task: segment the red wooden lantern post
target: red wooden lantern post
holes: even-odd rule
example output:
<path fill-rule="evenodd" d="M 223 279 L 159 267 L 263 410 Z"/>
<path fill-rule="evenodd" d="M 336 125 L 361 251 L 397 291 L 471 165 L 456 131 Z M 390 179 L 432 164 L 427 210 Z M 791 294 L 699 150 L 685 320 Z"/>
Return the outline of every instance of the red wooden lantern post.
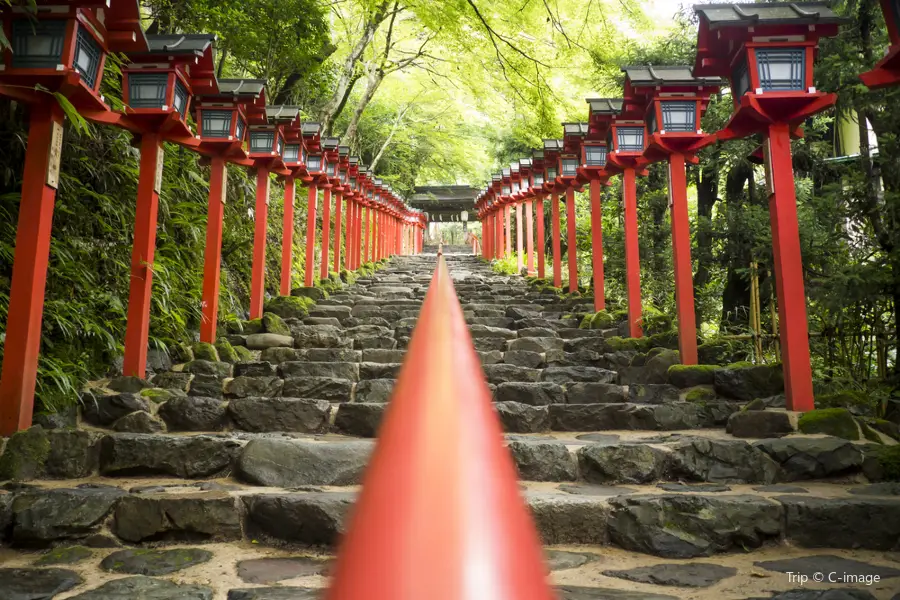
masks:
<path fill-rule="evenodd" d="M 636 184 L 636 175 L 646 175 L 647 160 L 643 157 L 645 134 L 645 128 L 640 111 L 636 111 L 634 106 L 623 101 L 621 113 L 613 117 L 607 137 L 607 170 L 610 174 L 621 173 L 623 178 L 625 250 L 627 295 L 628 299 L 628 324 L 630 337 L 637 338 L 642 337 L 642 305 L 640 285 L 640 268 Z"/>
<path fill-rule="evenodd" d="M 344 246 L 344 269 L 349 270 L 353 270 L 353 253 L 355 245 L 355 218 L 356 204 L 355 200 L 357 176 L 358 172 L 358 157 L 348 157 L 347 183 L 344 187 L 344 198 L 346 201 L 346 230 Z"/>
<path fill-rule="evenodd" d="M 303 180 L 308 187 L 307 226 L 306 234 L 304 287 L 313 287 L 317 279 L 315 272 L 315 245 L 316 219 L 318 196 L 318 188 L 321 181 L 324 177 L 324 161 L 321 149 L 321 140 L 319 134 L 319 126 L 315 123 L 316 127 L 314 133 L 311 127 L 304 129 L 303 133 L 307 148 L 306 165 L 306 176 Z"/>
<path fill-rule="evenodd" d="M 301 123 L 297 120 L 283 127 L 282 132 L 285 138 L 285 146 L 283 156 L 285 167 L 290 174 L 285 178 L 284 209 L 282 228 L 282 250 L 280 294 L 284 296 L 290 295 L 292 286 L 293 260 L 293 241 L 296 224 L 294 212 L 294 204 L 296 196 L 296 182 L 298 178 L 302 181 L 308 177 L 306 163 L 308 154 L 307 149 L 307 139 L 311 136 L 304 136 L 304 130 L 308 132 L 318 131 L 318 123 Z"/>
<path fill-rule="evenodd" d="M 534 150 L 532 156 L 532 166 L 531 170 L 532 184 L 532 193 L 535 199 L 535 208 L 537 224 L 536 228 L 537 244 L 537 276 L 543 279 L 545 275 L 545 223 L 543 202 L 544 194 L 545 175 L 544 150 Z"/>
<path fill-rule="evenodd" d="M 606 169 L 608 150 L 607 144 L 608 130 L 613 116 L 621 111 L 622 101 L 615 99 L 588 99 L 590 110 L 589 123 L 582 150 L 582 166 L 579 171 L 590 183 L 592 250 L 592 273 L 594 297 L 594 307 L 596 311 L 605 310 L 605 284 L 602 227 L 602 211 L 601 194 L 602 186 L 607 185 L 610 175 Z"/>
<path fill-rule="evenodd" d="M 320 267 L 320 280 L 329 279 L 329 259 L 331 220 L 331 198 L 332 190 L 339 181 L 338 169 L 340 160 L 339 153 L 339 139 L 332 137 L 322 138 L 323 159 L 324 163 L 323 169 L 324 175 L 322 179 L 323 198 L 321 254 Z"/>
<path fill-rule="evenodd" d="M 334 253 L 333 271 L 340 274 L 341 266 L 342 219 L 343 215 L 342 212 L 343 196 L 349 189 L 349 147 L 340 145 L 339 150 L 338 181 L 335 185 L 335 226 L 333 254 Z M 346 240 L 346 234 L 342 237 Z"/>
<path fill-rule="evenodd" d="M 198 125 L 199 152 L 210 157 L 211 164 L 208 203 L 208 210 L 201 309 L 200 341 L 210 343 L 216 342 L 224 208 L 226 201 L 227 161 L 246 163 L 248 156 L 246 145 L 249 119 L 265 119 L 265 82 L 260 80 L 217 80 L 217 92 L 197 97 L 196 103 L 196 121 Z"/>
<path fill-rule="evenodd" d="M 587 125 L 579 123 L 563 123 L 563 150 L 559 160 L 559 173 L 558 182 L 565 188 L 566 200 L 567 228 L 567 257 L 570 293 L 578 290 L 576 222 L 574 193 L 581 190 L 579 185 L 577 169 L 578 167 L 582 141 L 587 131 Z"/>
<path fill-rule="evenodd" d="M 553 259 L 553 287 L 562 288 L 561 259 L 561 251 L 560 212 L 558 194 L 562 189 L 558 182 L 558 164 L 560 153 L 562 149 L 562 141 L 553 139 L 543 140 L 545 172 L 544 181 L 544 191 L 550 194 L 551 204 L 551 240 Z"/>
<path fill-rule="evenodd" d="M 787 406 L 789 410 L 805 411 L 814 408 L 804 284 L 790 143 L 805 119 L 832 106 L 837 96 L 817 91 L 813 82 L 813 65 L 818 38 L 836 35 L 842 19 L 836 16 L 823 1 L 789 4 L 698 5 L 694 8 L 699 15 L 698 48 L 694 76 L 730 77 L 735 110 L 728 125 L 716 135 L 721 141 L 761 133 L 766 136 L 764 151 L 773 242 L 773 253 Z"/>
<path fill-rule="evenodd" d="M 516 220 L 516 262 L 517 266 L 516 273 L 521 274 L 523 262 L 524 242 L 522 201 L 523 197 L 521 193 L 521 176 L 519 172 L 519 163 L 515 162 L 510 165 L 509 172 L 511 213 L 514 205 Z"/>
<path fill-rule="evenodd" d="M 879 0 L 889 35 L 890 45 L 884 56 L 871 71 L 862 74 L 860 78 L 869 88 L 876 89 L 900 84 L 900 0 Z"/>
<path fill-rule="evenodd" d="M 268 106 L 265 112 L 265 121 L 250 121 L 250 158 L 256 170 L 256 196 L 254 212 L 254 238 L 249 313 L 251 319 L 261 318 L 263 314 L 265 295 L 266 249 L 268 218 L 268 208 L 270 200 L 270 174 L 275 171 L 289 176 L 290 172 L 286 170 L 283 156 L 285 149 L 285 129 L 298 127 L 299 110 L 295 107 L 281 106 Z"/>
<path fill-rule="evenodd" d="M 534 249 L 534 229 L 533 206 L 533 199 L 535 195 L 532 177 L 532 158 L 527 158 L 519 160 L 519 170 L 521 181 L 521 193 L 524 198 L 525 221 L 526 263 L 526 273 L 530 276 L 535 276 Z"/>
<path fill-rule="evenodd" d="M 718 78 L 694 78 L 689 67 L 625 67 L 625 100 L 644 107 L 648 138 L 644 155 L 648 162 L 669 161 L 669 188 L 672 228 L 673 261 L 681 363 L 690 365 L 697 364 L 697 337 L 694 304 L 690 232 L 687 201 L 687 185 L 685 167 L 687 162 L 697 163 L 696 153 L 703 147 L 715 141 L 715 137 L 704 134 L 700 128 L 700 120 L 712 94 L 717 92 L 723 81 Z"/>
<path fill-rule="evenodd" d="M 503 197 L 502 192 L 503 186 L 501 174 L 496 174 L 492 176 L 492 209 L 494 213 L 496 236 L 496 246 L 494 256 L 495 260 L 503 258 L 506 246 L 505 235 L 505 209 L 503 205 Z"/>
<path fill-rule="evenodd" d="M 54 0 L 36 0 L 37 12 L 34 16 L 0 7 L 0 26 L 13 49 L 0 52 L 0 94 L 30 106 L 30 119 L 19 212 L 0 388 L 0 437 L 31 426 L 40 343 L 53 214 L 63 139 L 63 112 L 50 91 L 65 95 L 80 113 L 93 120 L 115 123 L 121 116 L 111 111 L 99 93 L 105 59 L 108 52 L 135 52 L 148 50 L 148 43 L 140 26 L 140 8 L 136 0 L 86 1 L 65 3 Z"/>
<path fill-rule="evenodd" d="M 123 70 L 124 77 L 123 88 L 126 115 L 131 127 L 138 132 L 140 153 L 140 171 L 138 185 L 123 369 L 125 375 L 144 377 L 146 368 L 153 267 L 156 236 L 158 200 L 162 184 L 163 156 L 163 142 L 168 140 L 195 147 L 199 145 L 186 122 L 192 96 L 216 91 L 212 45 L 216 36 L 202 34 L 194 35 L 149 36 L 149 52 L 130 54 L 130 62 Z"/>

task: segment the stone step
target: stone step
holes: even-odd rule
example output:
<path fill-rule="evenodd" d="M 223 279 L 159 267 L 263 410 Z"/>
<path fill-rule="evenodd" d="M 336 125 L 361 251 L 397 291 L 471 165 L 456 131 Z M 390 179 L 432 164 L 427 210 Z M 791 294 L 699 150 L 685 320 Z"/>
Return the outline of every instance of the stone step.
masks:
<path fill-rule="evenodd" d="M 645 486 L 607 486 L 547 483 L 525 485 L 524 494 L 544 543 L 601 545 L 669 559 L 687 559 L 785 545 L 797 548 L 841 548 L 887 552 L 894 549 L 900 536 L 900 496 L 864 493 L 882 491 L 860 486 L 849 488 L 826 484 L 809 484 L 803 493 L 785 493 L 756 486 L 736 485 L 727 490 L 702 492 L 686 486 L 676 493 Z M 3 493 L 3 541 L 15 547 L 32 548 L 79 544 L 142 543 L 167 544 L 189 540 L 195 543 L 244 541 L 270 545 L 335 546 L 344 530 L 345 518 L 358 493 L 356 487 L 322 486 L 297 491 L 254 489 L 226 482 L 210 482 L 189 486 L 163 480 L 142 480 L 119 486 L 115 480 L 94 480 L 79 487 L 32 487 Z M 348 464 L 344 472 L 351 475 L 359 465 Z"/>

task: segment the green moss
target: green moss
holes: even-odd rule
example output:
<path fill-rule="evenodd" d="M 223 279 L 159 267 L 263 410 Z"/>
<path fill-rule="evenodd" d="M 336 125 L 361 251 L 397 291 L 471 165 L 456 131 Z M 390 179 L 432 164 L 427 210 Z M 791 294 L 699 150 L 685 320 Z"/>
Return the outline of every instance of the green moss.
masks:
<path fill-rule="evenodd" d="M 645 332 L 649 334 L 661 333 L 671 330 L 673 325 L 672 319 L 670 316 L 662 314 L 653 314 L 649 315 L 645 314 L 642 317 L 642 326 Z"/>
<path fill-rule="evenodd" d="M 670 349 L 678 349 L 678 336 L 677 331 L 669 331 L 665 332 L 659 333 L 650 336 L 647 338 L 647 348 L 660 347 Z"/>
<path fill-rule="evenodd" d="M 798 428 L 801 432 L 809 434 L 826 434 L 849 440 L 859 440 L 859 429 L 855 420 L 848 410 L 841 408 L 814 409 L 801 415 L 798 421 Z"/>
<path fill-rule="evenodd" d="M 347 284 L 347 285 L 351 285 L 355 283 L 358 277 L 357 273 L 353 271 L 346 270 L 342 270 L 340 274 L 341 280 Z"/>
<path fill-rule="evenodd" d="M 736 362 L 728 364 L 727 368 L 735 369 L 742 368 L 747 368 L 755 366 L 752 362 L 746 361 L 739 361 L 741 362 Z"/>
<path fill-rule="evenodd" d="M 648 338 L 624 338 L 617 336 L 607 338 L 607 344 L 611 351 L 627 351 L 646 352 L 650 347 Z"/>
<path fill-rule="evenodd" d="M 861 432 L 864 438 L 868 441 L 880 444 L 883 443 L 880 435 L 866 423 L 863 420 L 857 419 L 858 424 Z"/>
<path fill-rule="evenodd" d="M 870 456 L 874 458 L 881 467 L 882 479 L 888 481 L 900 481 L 900 444 L 896 445 L 884 446 L 870 453 Z"/>
<path fill-rule="evenodd" d="M 703 404 L 710 401 L 715 400 L 716 396 L 714 390 L 706 387 L 695 387 L 690 389 L 689 389 L 685 395 L 685 400 L 692 403 Z"/>
<path fill-rule="evenodd" d="M 221 360 L 232 364 L 237 363 L 239 359 L 234 347 L 225 339 L 223 338 L 218 340 L 215 346 L 218 354 Z"/>
<path fill-rule="evenodd" d="M 14 433 L 9 439 L 0 460 L 0 480 L 13 480 L 24 481 L 38 478 L 42 475 L 45 463 L 50 451 L 50 442 L 46 431 L 40 426 L 35 426 L 28 429 Z"/>
<path fill-rule="evenodd" d="M 267 333 L 290 336 L 291 334 L 291 330 L 281 317 L 273 313 L 264 313 L 262 320 L 263 320 L 263 327 Z"/>
<path fill-rule="evenodd" d="M 35 566 L 44 566 L 79 563 L 93 556 L 92 550 L 82 546 L 68 546 L 55 548 L 50 550 L 34 562 Z"/>
<path fill-rule="evenodd" d="M 295 318 L 302 319 L 308 316 L 310 308 L 316 305 L 314 299 L 304 296 L 278 296 L 268 300 L 265 304 L 264 311 L 282 318 Z M 262 326 L 266 328 L 267 324 L 265 320 L 266 315 L 264 314 Z M 289 335 L 289 329 L 288 333 L 283 335 Z"/>
<path fill-rule="evenodd" d="M 206 342 L 195 342 L 192 346 L 193 354 L 195 360 L 205 360 L 217 362 L 219 361 L 219 357 L 214 345 Z"/>
<path fill-rule="evenodd" d="M 668 382 L 678 387 L 693 387 L 699 385 L 710 385 L 714 384 L 715 374 L 720 367 L 713 365 L 692 365 L 674 364 L 669 367 L 667 371 L 667 378 Z"/>
<path fill-rule="evenodd" d="M 166 340 L 166 348 L 169 356 L 173 363 L 178 364 L 186 363 L 194 360 L 194 353 L 192 347 L 188 344 L 183 343 L 172 340 Z"/>
<path fill-rule="evenodd" d="M 249 349 L 243 346 L 233 347 L 238 357 L 238 362 L 253 361 L 253 356 Z"/>
<path fill-rule="evenodd" d="M 141 396 L 157 404 L 160 404 L 169 400 L 177 396 L 172 391 L 172 390 L 160 388 L 148 388 L 140 392 Z"/>
<path fill-rule="evenodd" d="M 767 408 L 766 404 L 761 398 L 757 398 L 744 405 L 741 410 L 744 412 L 749 411 L 761 411 Z"/>
<path fill-rule="evenodd" d="M 601 310 L 594 314 L 592 319 L 590 329 L 608 329 L 615 326 L 615 321 L 612 314 L 605 310 Z"/>

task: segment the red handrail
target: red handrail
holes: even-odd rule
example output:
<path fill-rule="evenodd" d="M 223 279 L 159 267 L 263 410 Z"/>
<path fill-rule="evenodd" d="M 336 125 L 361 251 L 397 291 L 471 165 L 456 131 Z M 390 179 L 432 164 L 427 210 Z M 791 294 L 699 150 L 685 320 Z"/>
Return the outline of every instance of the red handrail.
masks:
<path fill-rule="evenodd" d="M 535 524 L 519 492 L 516 469 L 508 450 L 503 447 L 502 429 L 443 257 L 439 259 L 380 431 L 380 436 L 364 478 L 363 488 L 350 519 L 348 531 L 340 547 L 334 578 L 326 598 L 332 600 L 548 600 L 556 597 L 547 582 L 547 570 Z"/>

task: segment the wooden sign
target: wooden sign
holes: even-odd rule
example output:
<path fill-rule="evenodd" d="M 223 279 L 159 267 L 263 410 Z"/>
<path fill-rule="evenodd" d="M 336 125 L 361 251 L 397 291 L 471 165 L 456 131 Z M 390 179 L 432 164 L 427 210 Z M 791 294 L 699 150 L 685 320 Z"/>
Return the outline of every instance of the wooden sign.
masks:
<path fill-rule="evenodd" d="M 63 124 L 56 121 L 52 121 L 51 140 L 48 151 L 49 155 L 45 185 L 54 189 L 58 189 L 63 137 Z"/>
<path fill-rule="evenodd" d="M 157 162 L 156 169 L 155 178 L 154 189 L 157 194 L 161 193 L 164 163 L 164 150 L 161 145 L 158 150 Z"/>

